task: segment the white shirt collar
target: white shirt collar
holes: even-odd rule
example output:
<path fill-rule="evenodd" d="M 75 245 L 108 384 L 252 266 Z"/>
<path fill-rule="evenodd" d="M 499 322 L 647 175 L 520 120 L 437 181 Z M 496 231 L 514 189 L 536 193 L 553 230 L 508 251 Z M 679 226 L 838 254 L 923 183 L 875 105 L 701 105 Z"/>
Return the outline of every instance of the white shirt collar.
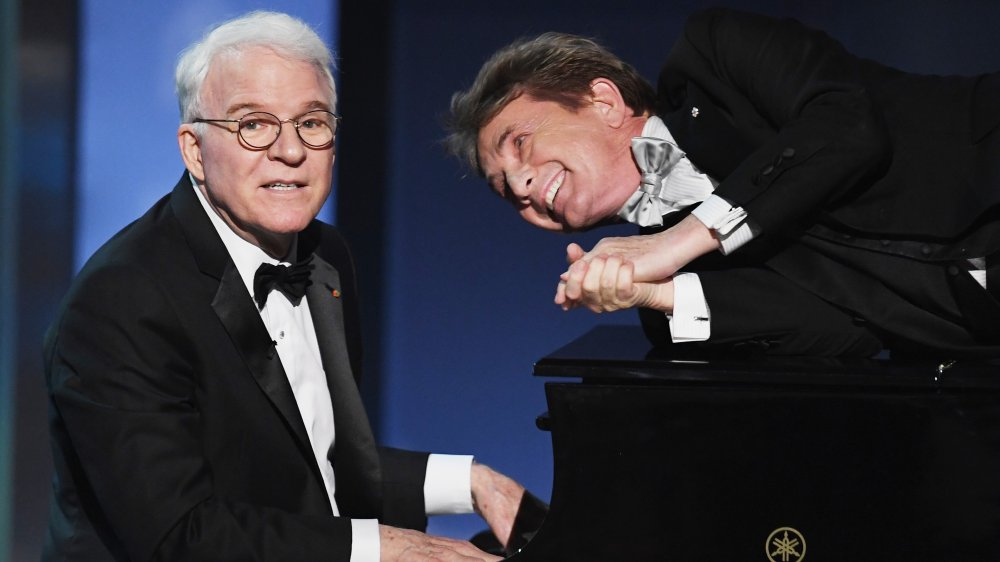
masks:
<path fill-rule="evenodd" d="M 642 136 L 663 139 L 676 145 L 676 142 L 665 123 L 656 115 L 649 117 L 643 127 Z"/>
<path fill-rule="evenodd" d="M 289 264 L 289 261 L 280 261 L 271 257 L 260 248 L 237 235 L 223 220 L 209 203 L 199 187 L 194 177 L 189 175 L 192 186 L 202 206 L 223 242 L 250 294 L 253 295 L 253 282 L 256 271 L 262 263 L 278 264 L 277 263 Z M 295 255 L 297 238 L 293 242 L 288 255 Z"/>

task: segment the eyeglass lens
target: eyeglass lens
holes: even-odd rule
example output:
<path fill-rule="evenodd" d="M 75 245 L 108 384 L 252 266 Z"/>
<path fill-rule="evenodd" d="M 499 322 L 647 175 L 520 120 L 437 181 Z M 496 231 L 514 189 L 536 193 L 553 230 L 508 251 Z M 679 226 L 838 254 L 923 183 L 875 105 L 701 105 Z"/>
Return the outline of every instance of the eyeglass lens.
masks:
<path fill-rule="evenodd" d="M 301 140 L 306 144 L 313 147 L 321 147 L 330 143 L 333 139 L 336 132 L 337 123 L 336 118 L 332 113 L 322 110 L 316 110 L 307 113 L 296 119 L 289 121 L 295 128 Z M 266 148 L 276 141 L 281 131 L 281 121 L 275 116 L 266 112 L 253 112 L 242 117 L 239 122 L 239 133 L 244 142 L 255 148 Z"/>

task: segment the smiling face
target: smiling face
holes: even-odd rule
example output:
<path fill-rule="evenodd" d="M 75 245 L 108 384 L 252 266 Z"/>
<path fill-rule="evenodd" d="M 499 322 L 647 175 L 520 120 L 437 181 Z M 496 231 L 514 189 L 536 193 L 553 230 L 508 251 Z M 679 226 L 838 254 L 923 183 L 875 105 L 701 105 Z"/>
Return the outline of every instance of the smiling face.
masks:
<path fill-rule="evenodd" d="M 640 134 L 645 117 L 637 117 L 618 99 L 617 105 L 605 94 L 618 94 L 611 84 L 601 83 L 594 90 L 594 96 L 577 111 L 570 110 L 555 102 L 536 100 L 525 94 L 513 100 L 479 130 L 478 149 L 480 165 L 491 188 L 511 203 L 523 219 L 536 226 L 550 230 L 574 231 L 589 228 L 613 218 L 637 187 L 640 177 L 630 151 L 630 137 Z"/>
<path fill-rule="evenodd" d="M 177 133 L 184 162 L 212 207 L 237 234 L 275 257 L 283 258 L 295 233 L 304 229 L 319 211 L 330 192 L 334 151 L 333 146 L 317 149 L 306 147 L 299 138 L 292 123 L 285 123 L 276 142 L 267 149 L 249 149 L 237 138 L 235 123 L 204 124 L 204 134 L 199 137 L 192 124 L 183 124 Z M 204 114 L 199 117 L 214 119 L 238 119 L 251 111 L 267 111 L 283 119 L 296 118 L 313 109 L 334 110 L 328 105 L 332 94 L 321 72 L 309 63 L 287 59 L 264 47 L 251 47 L 239 54 L 217 58 L 210 66 L 200 94 Z"/>

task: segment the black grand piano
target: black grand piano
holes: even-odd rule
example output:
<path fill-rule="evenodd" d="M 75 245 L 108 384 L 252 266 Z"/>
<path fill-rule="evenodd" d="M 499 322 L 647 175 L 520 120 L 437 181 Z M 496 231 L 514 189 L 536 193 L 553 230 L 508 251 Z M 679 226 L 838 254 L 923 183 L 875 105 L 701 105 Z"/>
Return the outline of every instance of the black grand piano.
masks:
<path fill-rule="evenodd" d="M 838 562 L 869 561 L 944 562 L 1000 560 L 1000 363 L 752 358 L 684 359 L 657 356 L 636 327 L 600 327 L 535 363 L 534 375 L 554 379 L 545 385 L 549 411 L 538 418 L 539 428 L 552 432 L 554 481 L 548 514 L 526 499 L 510 545 L 515 562 L 707 561 Z"/>

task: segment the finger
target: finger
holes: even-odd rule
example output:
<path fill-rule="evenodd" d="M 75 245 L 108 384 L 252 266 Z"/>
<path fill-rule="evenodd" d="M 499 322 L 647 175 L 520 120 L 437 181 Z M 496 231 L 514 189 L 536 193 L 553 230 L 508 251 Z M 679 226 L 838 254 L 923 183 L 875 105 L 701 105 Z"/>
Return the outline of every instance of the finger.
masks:
<path fill-rule="evenodd" d="M 580 300 L 582 293 L 582 285 L 586 275 L 591 266 L 590 262 L 580 260 L 571 265 L 567 273 L 565 289 L 565 296 L 569 302 Z"/>
<path fill-rule="evenodd" d="M 601 281 L 606 265 L 606 257 L 600 256 L 590 261 L 588 269 L 582 280 L 581 289 L 581 300 L 589 306 L 600 302 L 600 289 Z"/>
<path fill-rule="evenodd" d="M 441 537 L 434 537 L 433 542 L 436 548 L 440 549 L 439 555 L 445 560 L 454 560 L 457 562 L 474 561 L 478 562 L 485 561 L 502 560 L 479 549 L 467 541 L 463 541 Z"/>
<path fill-rule="evenodd" d="M 599 302 L 605 310 L 611 311 L 616 309 L 618 282 L 619 272 L 622 264 L 622 260 L 620 256 L 611 256 L 606 260 L 605 265 L 600 281 L 599 298 Z"/>
<path fill-rule="evenodd" d="M 556 296 L 555 300 L 556 304 L 561 305 L 565 304 L 567 301 L 565 294 L 565 287 L 569 277 L 569 272 L 568 270 L 560 274 L 559 281 L 557 285 Z"/>
<path fill-rule="evenodd" d="M 583 281 L 580 302 L 590 310 L 596 313 L 601 313 L 614 308 L 607 308 L 601 293 L 604 275 L 609 266 L 608 261 L 608 256 L 602 255 L 592 259 L 586 276 Z"/>
<path fill-rule="evenodd" d="M 584 257 L 585 253 L 581 246 L 576 243 L 570 243 L 567 247 L 566 251 L 567 253 L 567 263 L 572 264 L 577 261 Z"/>
<path fill-rule="evenodd" d="M 579 305 L 578 301 L 570 299 L 566 294 L 567 280 L 560 280 L 556 288 L 556 293 L 554 299 L 554 303 L 559 306 L 565 311 L 575 308 Z"/>
<path fill-rule="evenodd" d="M 618 273 L 616 289 L 616 300 L 620 303 L 627 307 L 635 306 L 636 288 L 633 281 L 634 277 L 634 263 L 630 261 L 626 261 L 622 265 Z"/>

